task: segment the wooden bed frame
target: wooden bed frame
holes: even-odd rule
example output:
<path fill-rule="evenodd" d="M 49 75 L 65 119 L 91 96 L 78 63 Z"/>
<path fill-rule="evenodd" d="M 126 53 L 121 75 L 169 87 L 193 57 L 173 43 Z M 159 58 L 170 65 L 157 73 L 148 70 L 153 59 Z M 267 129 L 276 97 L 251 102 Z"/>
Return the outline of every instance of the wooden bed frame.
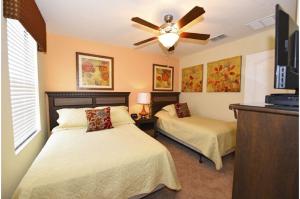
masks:
<path fill-rule="evenodd" d="M 57 121 L 58 117 L 58 114 L 56 110 L 64 108 L 78 108 L 89 107 L 93 108 L 99 106 L 125 106 L 129 107 L 129 100 L 128 100 L 130 92 L 45 92 L 48 96 L 49 111 L 50 129 L 51 130 L 58 125 Z"/>
<path fill-rule="evenodd" d="M 151 112 L 153 116 L 165 106 L 171 104 L 179 103 L 179 100 L 180 92 L 151 92 Z M 160 133 L 163 134 L 169 138 L 182 145 L 199 154 L 199 162 L 202 163 L 202 157 L 204 157 L 209 160 L 211 161 L 211 160 L 207 158 L 200 152 L 181 142 L 180 142 L 172 137 L 168 136 L 163 133 L 160 132 L 163 130 L 156 128 L 156 135 L 158 136 Z"/>
<path fill-rule="evenodd" d="M 152 115 L 154 115 L 159 111 L 165 106 L 170 104 L 174 104 L 179 102 L 179 98 L 180 92 L 151 92 L 151 111 Z"/>

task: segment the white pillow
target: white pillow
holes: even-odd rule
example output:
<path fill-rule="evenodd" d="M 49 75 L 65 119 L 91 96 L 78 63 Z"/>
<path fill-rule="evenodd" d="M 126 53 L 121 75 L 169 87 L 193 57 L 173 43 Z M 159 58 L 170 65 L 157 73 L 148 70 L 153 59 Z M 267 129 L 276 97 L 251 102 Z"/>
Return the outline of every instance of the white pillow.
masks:
<path fill-rule="evenodd" d="M 82 127 L 87 126 L 87 121 L 86 114 L 85 110 L 91 109 L 93 108 L 65 108 L 57 110 L 57 112 L 59 115 L 59 117 L 57 121 L 59 125 L 59 127 Z"/>
<path fill-rule="evenodd" d="M 169 113 L 165 110 L 161 110 L 159 111 L 154 115 L 160 119 L 167 119 L 172 118 Z"/>
<path fill-rule="evenodd" d="M 120 109 L 118 110 L 112 110 L 111 113 L 111 118 L 113 127 L 115 127 L 120 125 L 129 124 L 134 124 L 135 122 L 130 116 L 127 110 L 124 110 Z"/>
<path fill-rule="evenodd" d="M 102 107 L 97 107 L 94 109 L 105 109 L 103 108 L 110 107 L 111 108 L 111 112 L 113 110 L 117 110 L 117 109 L 121 110 L 125 110 L 128 111 L 128 107 L 126 106 L 100 106 Z"/>
<path fill-rule="evenodd" d="M 113 127 L 120 126 L 118 125 L 130 124 L 134 124 L 135 122 L 130 116 L 127 110 L 128 110 L 128 107 L 124 106 L 112 106 L 110 107 L 111 109 L 110 114 L 111 120 Z M 103 107 L 96 107 L 96 109 L 101 109 L 105 107 Z"/>
<path fill-rule="evenodd" d="M 71 127 L 86 127 L 87 125 L 87 121 L 86 114 L 85 110 L 89 110 L 94 108 L 65 108 L 57 110 L 59 117 L 57 121 L 59 125 L 58 127 L 62 128 Z M 128 112 L 128 107 L 124 106 L 111 106 L 111 118 L 113 127 L 126 124 L 133 124 L 135 123 L 133 119 L 130 116 Z M 107 107 L 109 106 L 105 106 L 101 107 L 97 107 L 94 109 L 102 109 Z"/>
<path fill-rule="evenodd" d="M 173 104 L 169 104 L 171 105 L 168 105 L 162 108 L 162 109 L 167 111 L 168 112 L 170 116 L 176 116 L 177 115 L 176 112 L 175 105 Z"/>

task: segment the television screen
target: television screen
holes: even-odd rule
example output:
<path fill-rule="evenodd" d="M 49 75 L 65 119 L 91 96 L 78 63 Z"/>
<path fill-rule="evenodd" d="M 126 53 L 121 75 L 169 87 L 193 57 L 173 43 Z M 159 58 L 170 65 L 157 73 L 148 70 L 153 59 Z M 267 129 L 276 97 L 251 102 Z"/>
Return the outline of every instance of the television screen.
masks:
<path fill-rule="evenodd" d="M 278 5 L 276 5 L 276 16 L 275 39 L 275 69 L 274 88 L 281 89 L 295 89 L 298 93 L 299 83 L 299 76 L 298 72 L 299 64 L 299 35 L 298 26 L 288 14 Z"/>

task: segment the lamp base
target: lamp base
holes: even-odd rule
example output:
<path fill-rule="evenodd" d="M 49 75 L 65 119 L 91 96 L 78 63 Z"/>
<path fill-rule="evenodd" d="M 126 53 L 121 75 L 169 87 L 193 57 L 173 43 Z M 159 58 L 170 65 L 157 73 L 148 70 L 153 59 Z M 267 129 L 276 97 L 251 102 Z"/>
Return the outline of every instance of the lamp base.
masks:
<path fill-rule="evenodd" d="M 143 109 L 142 110 L 139 114 L 143 120 L 144 119 L 148 116 L 146 115 L 150 115 L 146 112 L 145 107 L 145 106 L 143 103 Z"/>

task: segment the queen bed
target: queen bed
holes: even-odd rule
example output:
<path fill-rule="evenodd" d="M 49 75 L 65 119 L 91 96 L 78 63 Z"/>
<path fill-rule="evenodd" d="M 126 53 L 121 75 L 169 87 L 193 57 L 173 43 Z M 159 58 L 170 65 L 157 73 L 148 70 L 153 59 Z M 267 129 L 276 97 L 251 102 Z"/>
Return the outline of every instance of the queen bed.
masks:
<path fill-rule="evenodd" d="M 86 133 L 86 127 L 79 126 L 55 127 L 58 115 L 56 110 L 64 108 L 75 108 L 105 106 L 124 106 L 128 107 L 128 97 L 129 93 L 103 93 L 81 92 L 62 92 L 56 93 L 47 93 L 49 97 L 50 128 L 52 129 L 52 134 L 15 191 L 13 198 L 25 199 L 30 198 L 83 198 L 87 199 L 92 198 L 138 198 L 155 190 L 159 187 L 164 186 L 177 191 L 181 188 L 177 178 L 176 171 L 173 160 L 168 150 L 162 145 L 154 139 L 142 132 L 131 122 L 124 122 L 117 125 L 112 118 L 114 128 Z"/>
<path fill-rule="evenodd" d="M 176 116 L 172 116 L 168 111 L 163 109 L 168 105 L 174 104 L 179 102 L 179 92 L 151 92 L 152 110 L 152 114 L 158 117 L 156 128 L 158 132 L 186 146 L 196 152 L 200 154 L 200 163 L 202 155 L 206 157 L 214 163 L 217 170 L 222 169 L 222 157 L 234 151 L 236 142 L 236 122 L 229 122 L 218 120 L 197 116 L 192 115 L 189 117 L 179 118 Z"/>

